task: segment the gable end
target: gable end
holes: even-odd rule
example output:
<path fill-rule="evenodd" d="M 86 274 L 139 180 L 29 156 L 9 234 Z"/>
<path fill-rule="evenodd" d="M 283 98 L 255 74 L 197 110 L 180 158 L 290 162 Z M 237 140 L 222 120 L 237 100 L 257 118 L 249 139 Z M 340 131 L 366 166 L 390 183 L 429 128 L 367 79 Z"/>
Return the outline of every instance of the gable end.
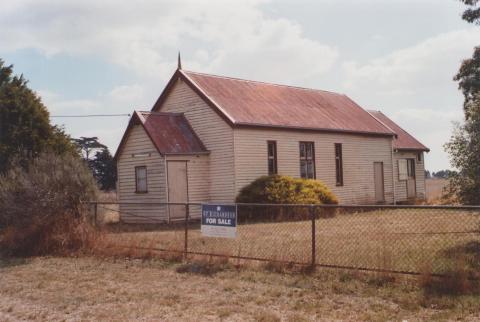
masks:
<path fill-rule="evenodd" d="M 227 124 L 233 127 L 234 121 L 210 98 L 186 75 L 178 68 L 169 81 L 167 85 L 155 103 L 151 110 L 153 112 L 157 112 L 161 111 L 163 104 L 175 86 L 176 83 L 179 79 L 187 84 L 200 98 L 222 118 Z"/>

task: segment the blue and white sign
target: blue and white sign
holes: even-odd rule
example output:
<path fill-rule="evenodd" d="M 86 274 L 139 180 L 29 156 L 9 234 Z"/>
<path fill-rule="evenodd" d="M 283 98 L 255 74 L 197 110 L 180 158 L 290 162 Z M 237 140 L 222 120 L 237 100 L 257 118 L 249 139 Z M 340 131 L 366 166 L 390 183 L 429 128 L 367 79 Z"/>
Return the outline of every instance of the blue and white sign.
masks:
<path fill-rule="evenodd" d="M 203 204 L 202 207 L 201 230 L 202 235 L 208 237 L 213 237 L 236 238 L 237 216 L 237 209 L 235 205 L 219 205 Z"/>

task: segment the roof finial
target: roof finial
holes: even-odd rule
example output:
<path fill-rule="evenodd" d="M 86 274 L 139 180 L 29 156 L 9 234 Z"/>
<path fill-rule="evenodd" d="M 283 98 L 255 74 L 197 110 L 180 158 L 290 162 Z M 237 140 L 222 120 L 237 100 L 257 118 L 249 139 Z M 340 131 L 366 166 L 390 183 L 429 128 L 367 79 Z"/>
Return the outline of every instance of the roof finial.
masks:
<path fill-rule="evenodd" d="M 177 69 L 180 69 L 178 70 L 182 69 L 181 61 L 180 50 L 178 53 L 178 62 Z"/>

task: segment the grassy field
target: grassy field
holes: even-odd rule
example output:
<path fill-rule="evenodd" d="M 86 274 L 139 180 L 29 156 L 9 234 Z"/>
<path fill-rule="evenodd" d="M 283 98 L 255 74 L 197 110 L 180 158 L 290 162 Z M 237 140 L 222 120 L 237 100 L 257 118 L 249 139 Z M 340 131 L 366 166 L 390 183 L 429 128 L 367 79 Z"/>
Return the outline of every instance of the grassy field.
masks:
<path fill-rule="evenodd" d="M 426 194 L 427 202 L 432 203 L 437 203 L 441 198 L 443 194 L 443 190 L 447 185 L 449 180 L 445 179 L 427 179 L 425 180 L 426 186 Z"/>
<path fill-rule="evenodd" d="M 480 228 L 480 214 L 476 212 L 449 210 L 396 209 L 350 214 L 346 214 L 316 220 L 316 263 L 319 264 L 416 272 L 428 269 L 437 274 L 450 269 L 460 261 L 473 269 L 480 268 L 480 234 L 475 232 Z M 188 250 L 194 252 L 214 253 L 229 256 L 257 257 L 266 259 L 307 263 L 311 262 L 311 221 L 299 221 L 295 222 L 244 224 L 238 226 L 236 239 L 207 238 L 202 236 L 198 226 L 191 225 L 188 234 Z M 127 226 L 108 234 L 108 244 L 148 247 L 178 250 L 184 250 L 184 229 L 181 225 L 176 228 L 159 227 L 160 230 L 138 231 L 142 227 L 134 226 Z"/>
<path fill-rule="evenodd" d="M 195 267 L 172 262 L 131 260 L 101 260 L 89 258 L 36 258 L 27 260 L 0 260 L 0 321 L 87 321 L 91 320 L 114 321 L 146 320 L 151 321 L 255 321 L 397 321 L 452 320 L 475 321 L 480 319 L 480 296 L 470 295 L 449 297 L 424 293 L 417 285 L 417 280 L 405 279 L 387 283 L 377 275 L 351 275 L 346 273 L 324 270 L 308 275 L 297 273 L 277 273 L 259 269 L 236 269 L 232 267 L 225 267 L 202 274 L 193 273 Z"/>

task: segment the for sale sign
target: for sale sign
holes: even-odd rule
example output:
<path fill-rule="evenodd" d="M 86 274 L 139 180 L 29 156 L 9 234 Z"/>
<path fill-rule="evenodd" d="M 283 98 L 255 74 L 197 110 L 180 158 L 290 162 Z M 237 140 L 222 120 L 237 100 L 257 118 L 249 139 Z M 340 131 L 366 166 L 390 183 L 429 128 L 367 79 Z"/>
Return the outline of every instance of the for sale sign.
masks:
<path fill-rule="evenodd" d="M 213 237 L 236 238 L 237 214 L 237 210 L 235 205 L 221 205 L 204 204 L 202 207 L 201 230 L 202 235 L 208 237 Z"/>

